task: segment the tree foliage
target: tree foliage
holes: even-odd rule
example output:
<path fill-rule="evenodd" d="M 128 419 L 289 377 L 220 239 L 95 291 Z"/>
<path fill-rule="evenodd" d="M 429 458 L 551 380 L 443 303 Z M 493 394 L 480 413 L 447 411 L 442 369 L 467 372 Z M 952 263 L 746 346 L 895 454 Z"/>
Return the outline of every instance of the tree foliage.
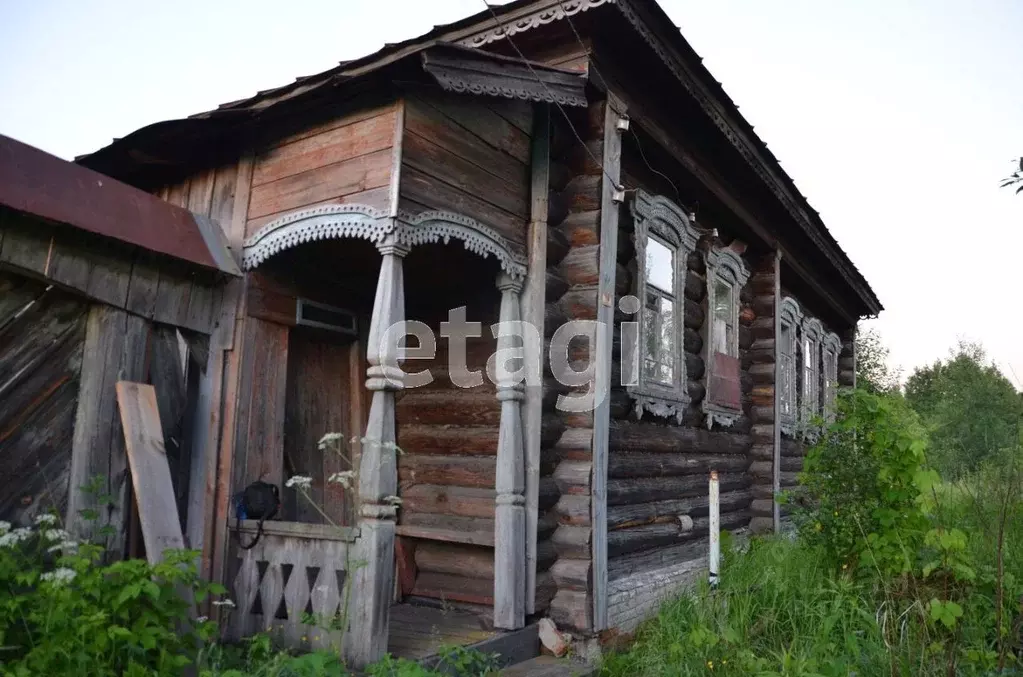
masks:
<path fill-rule="evenodd" d="M 1023 157 L 1021 157 L 1017 160 L 1014 160 L 1014 165 L 1018 165 L 1011 175 L 1003 179 L 1000 187 L 1011 187 L 1015 186 L 1015 194 L 1018 194 L 1023 191 Z"/>
<path fill-rule="evenodd" d="M 901 370 L 891 367 L 888 362 L 890 352 L 876 329 L 862 330 L 858 327 L 855 341 L 856 359 L 856 382 L 858 387 L 873 393 L 895 393 L 899 391 L 901 379 Z"/>
<path fill-rule="evenodd" d="M 932 442 L 931 462 L 948 478 L 955 478 L 976 470 L 981 463 L 1002 451 L 1018 445 L 1020 418 L 1023 414 L 1023 402 L 1012 384 L 988 359 L 980 343 L 961 342 L 947 359 L 915 370 L 906 382 L 905 393 L 908 402 L 921 417 L 929 431 Z"/>

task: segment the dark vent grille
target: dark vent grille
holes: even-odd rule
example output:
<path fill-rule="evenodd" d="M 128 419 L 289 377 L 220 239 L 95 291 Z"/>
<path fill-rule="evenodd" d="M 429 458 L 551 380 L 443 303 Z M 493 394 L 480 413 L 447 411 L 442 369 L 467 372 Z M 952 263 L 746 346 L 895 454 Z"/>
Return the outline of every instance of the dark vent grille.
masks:
<path fill-rule="evenodd" d="M 296 325 L 314 327 L 349 335 L 357 335 L 357 323 L 355 313 L 336 307 L 304 299 L 297 299 Z"/>

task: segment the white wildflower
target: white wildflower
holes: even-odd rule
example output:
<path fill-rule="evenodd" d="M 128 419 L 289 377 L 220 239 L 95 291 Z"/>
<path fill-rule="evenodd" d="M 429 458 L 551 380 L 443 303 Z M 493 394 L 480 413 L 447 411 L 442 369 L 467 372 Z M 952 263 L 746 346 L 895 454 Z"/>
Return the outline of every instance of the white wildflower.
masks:
<path fill-rule="evenodd" d="M 312 478 L 308 476 L 296 475 L 287 480 L 285 486 L 289 488 L 295 488 L 302 491 L 309 490 L 312 484 Z"/>
<path fill-rule="evenodd" d="M 4 521 L 0 521 L 0 535 L 3 535 L 7 533 L 11 530 L 11 526 L 10 522 Z"/>
<path fill-rule="evenodd" d="M 57 517 L 51 513 L 42 513 L 37 515 L 35 519 L 35 524 L 40 526 L 44 525 L 49 526 L 55 525 L 57 522 Z"/>
<path fill-rule="evenodd" d="M 209 620 L 207 616 L 200 616 L 196 619 L 196 623 L 204 623 L 208 621 Z"/>
<path fill-rule="evenodd" d="M 329 432 L 322 436 L 318 443 L 318 448 L 321 450 L 325 449 L 329 444 L 340 441 L 343 441 L 344 437 L 342 433 L 336 432 Z"/>
<path fill-rule="evenodd" d="M 30 528 L 18 528 L 0 535 L 0 547 L 8 547 L 22 542 L 31 537 L 33 532 Z"/>
<path fill-rule="evenodd" d="M 383 497 L 383 501 L 392 505 L 400 506 L 402 503 L 402 499 L 397 496 L 391 495 Z"/>
<path fill-rule="evenodd" d="M 213 606 L 220 607 L 234 608 L 237 605 L 230 599 L 226 598 L 224 599 L 211 602 Z"/>
<path fill-rule="evenodd" d="M 53 541 L 64 541 L 70 538 L 69 533 L 62 529 L 49 529 L 43 532 L 43 536 L 46 540 Z"/>
<path fill-rule="evenodd" d="M 58 585 L 62 585 L 69 582 L 75 578 L 76 572 L 72 569 L 64 567 L 55 569 L 54 571 L 43 573 L 40 578 L 45 581 L 50 581 Z"/>
<path fill-rule="evenodd" d="M 340 484 L 346 488 L 351 488 L 355 479 L 355 470 L 347 470 L 345 471 L 333 473 L 328 479 L 328 482 Z"/>
<path fill-rule="evenodd" d="M 73 551 L 77 549 L 78 545 L 77 541 L 71 539 L 67 539 L 47 548 L 47 552 L 52 553 L 67 551 Z"/>

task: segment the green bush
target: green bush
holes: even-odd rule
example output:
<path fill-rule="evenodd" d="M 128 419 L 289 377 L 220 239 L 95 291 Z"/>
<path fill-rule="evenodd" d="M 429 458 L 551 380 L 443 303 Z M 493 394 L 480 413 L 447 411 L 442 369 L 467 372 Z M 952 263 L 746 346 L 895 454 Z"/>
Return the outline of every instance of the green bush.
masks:
<path fill-rule="evenodd" d="M 34 675 L 119 676 L 180 675 L 184 667 L 193 663 L 201 645 L 215 634 L 215 625 L 206 621 L 189 621 L 188 606 L 177 591 L 191 588 L 199 601 L 222 588 L 199 581 L 193 562 L 199 553 L 188 551 L 168 551 L 163 562 L 152 566 L 143 560 L 127 560 L 101 565 L 101 547 L 75 543 L 51 515 L 41 515 L 35 527 L 12 529 L 8 523 L 0 523 L 0 673 L 7 677 Z"/>
<path fill-rule="evenodd" d="M 915 569 L 917 552 L 930 526 L 920 497 L 938 480 L 937 474 L 925 468 L 926 435 L 917 417 L 901 397 L 854 390 L 842 392 L 838 399 L 837 420 L 829 426 L 821 440 L 808 451 L 800 479 L 802 485 L 801 506 L 796 513 L 802 537 L 810 544 L 820 546 L 829 563 L 839 569 L 867 567 L 884 576 L 908 574 Z"/>

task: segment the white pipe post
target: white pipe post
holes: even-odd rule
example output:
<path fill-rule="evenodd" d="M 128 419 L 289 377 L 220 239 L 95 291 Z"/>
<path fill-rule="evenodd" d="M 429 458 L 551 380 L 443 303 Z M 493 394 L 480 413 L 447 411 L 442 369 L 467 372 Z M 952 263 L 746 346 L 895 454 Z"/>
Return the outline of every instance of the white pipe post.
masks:
<path fill-rule="evenodd" d="M 711 471 L 709 485 L 709 536 L 710 540 L 709 553 L 709 581 L 711 588 L 716 588 L 718 583 L 720 558 L 720 516 L 719 493 L 719 481 L 717 471 Z"/>

